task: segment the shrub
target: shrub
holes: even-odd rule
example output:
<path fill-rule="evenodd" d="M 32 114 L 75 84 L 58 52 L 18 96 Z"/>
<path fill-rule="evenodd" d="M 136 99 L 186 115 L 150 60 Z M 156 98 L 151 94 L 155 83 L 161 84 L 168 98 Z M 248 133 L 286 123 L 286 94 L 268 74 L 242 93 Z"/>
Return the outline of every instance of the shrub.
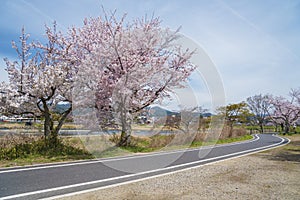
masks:
<path fill-rule="evenodd" d="M 173 140 L 175 136 L 174 134 L 163 135 L 161 134 L 157 134 L 155 135 L 150 137 L 151 140 L 150 141 L 149 147 L 152 148 L 161 148 L 166 146 L 171 143 L 172 139 Z"/>
<path fill-rule="evenodd" d="M 47 158 L 58 156 L 86 156 L 87 158 L 91 158 L 91 156 L 85 149 L 74 146 L 70 143 L 64 143 L 60 139 L 56 145 L 50 145 L 42 138 L 44 137 L 37 136 L 25 135 L 27 134 L 17 135 L 10 134 L 5 136 L 0 141 L 0 160 L 13 160 L 19 158 L 25 158 L 29 156 L 36 156 L 49 157 Z"/>

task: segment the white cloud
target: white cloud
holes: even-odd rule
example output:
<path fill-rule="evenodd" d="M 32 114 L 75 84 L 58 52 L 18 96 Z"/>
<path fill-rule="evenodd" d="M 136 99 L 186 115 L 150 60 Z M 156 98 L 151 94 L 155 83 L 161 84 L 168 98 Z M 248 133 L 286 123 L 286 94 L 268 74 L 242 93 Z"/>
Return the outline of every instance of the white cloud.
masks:
<path fill-rule="evenodd" d="M 4 59 L 0 59 L 0 82 L 4 82 L 2 81 L 8 82 L 8 76 L 6 70 L 5 72 L 6 64 L 3 60 Z M 1 56 L 0 54 L 0 58 L 4 58 Z"/>

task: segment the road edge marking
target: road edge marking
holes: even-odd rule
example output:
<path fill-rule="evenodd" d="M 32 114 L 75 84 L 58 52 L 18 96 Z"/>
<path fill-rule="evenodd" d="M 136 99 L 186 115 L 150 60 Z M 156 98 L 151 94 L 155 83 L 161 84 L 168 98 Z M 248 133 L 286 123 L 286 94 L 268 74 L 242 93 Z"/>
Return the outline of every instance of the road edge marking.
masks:
<path fill-rule="evenodd" d="M 64 186 L 52 188 L 41 190 L 13 195 L 2 197 L 0 199 L 3 200 L 17 198 L 32 195 L 50 192 L 77 187 L 105 182 L 114 180 L 119 179 L 132 177 L 161 171 L 166 170 L 177 168 L 200 163 L 205 162 L 212 160 L 217 160 L 217 161 L 212 162 L 210 163 L 215 163 L 219 161 L 223 161 L 227 160 L 231 158 L 236 158 L 247 155 L 270 149 L 279 147 L 287 144 L 290 142 L 289 138 L 287 143 L 283 144 L 282 144 L 285 140 L 287 138 L 282 138 L 275 135 L 271 135 L 273 136 L 281 139 L 281 142 L 274 144 L 266 146 L 248 150 L 243 151 L 225 155 L 207 159 L 203 160 L 193 161 L 195 162 L 186 163 L 178 165 L 171 166 L 166 168 L 161 168 L 153 170 L 132 174 L 116 177 L 87 182 L 75 184 Z M 142 178 L 141 179 L 142 180 L 146 178 L 157 177 L 161 176 L 162 175 L 166 175 L 172 173 L 181 172 L 179 171 L 185 170 L 192 169 L 200 166 L 207 165 L 205 164 L 202 165 L 189 167 L 182 169 L 164 173 L 148 177 Z M 121 183 L 117 183 L 107 186 L 103 186 L 106 187 L 113 186 L 119 184 L 123 184 Z M 89 189 L 80 191 L 79 192 L 87 191 L 92 189 Z M 130 183 L 130 181 L 126 181 L 122 183 Z M 235 156 L 237 154 L 241 154 L 243 155 Z M 224 158 L 225 157 L 230 157 L 230 158 L 221 159 Z M 131 180 L 134 181 L 141 180 L 139 179 L 135 180 Z M 246 152 L 250 152 L 245 154 L 242 154 Z M 98 189 L 102 188 L 103 187 L 98 187 Z M 67 193 L 70 194 L 74 194 L 72 193 Z M 97 188 L 92 188 L 95 189 Z M 53 197 L 48 197 L 51 198 Z M 44 198 L 47 199 L 49 198 Z"/>
<path fill-rule="evenodd" d="M 152 176 L 124 182 L 101 187 L 84 190 L 76 192 L 69 193 L 61 195 L 54 196 L 52 197 L 43 198 L 40 200 L 54 200 L 60 198 L 73 196 L 96 191 L 105 189 L 112 188 L 124 185 L 138 182 L 151 179 L 169 175 L 182 172 L 189 170 L 203 167 L 209 165 L 215 164 L 221 162 L 230 160 L 246 156 L 254 154 L 279 147 L 284 146 L 290 143 L 290 139 L 277 136 L 272 134 L 275 137 L 282 139 L 278 146 L 271 147 L 266 149 L 263 149 L 258 151 L 252 152 L 245 154 L 224 159 L 215 161 L 208 163 L 191 167 L 178 170 L 165 173 Z M 281 143 L 283 143 L 285 139 L 289 142 L 282 144 L 280 144 Z"/>

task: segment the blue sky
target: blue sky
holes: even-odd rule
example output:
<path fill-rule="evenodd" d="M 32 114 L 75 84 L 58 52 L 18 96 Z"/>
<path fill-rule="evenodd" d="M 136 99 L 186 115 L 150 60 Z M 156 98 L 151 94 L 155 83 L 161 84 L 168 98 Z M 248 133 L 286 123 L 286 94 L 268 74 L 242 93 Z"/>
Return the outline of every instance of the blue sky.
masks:
<path fill-rule="evenodd" d="M 17 40 L 22 26 L 26 27 L 26 32 L 30 33 L 32 38 L 38 40 L 43 38 L 44 24 L 50 25 L 55 19 L 62 31 L 73 25 L 80 26 L 85 17 L 102 15 L 101 4 L 108 10 L 117 9 L 119 14 L 128 13 L 128 19 L 153 14 L 160 16 L 163 21 L 163 26 L 170 27 L 174 29 L 182 25 L 181 33 L 191 38 L 202 47 L 214 63 L 221 76 L 224 85 L 227 103 L 235 103 L 244 100 L 250 96 L 261 93 L 270 93 L 276 95 L 286 95 L 290 88 L 300 88 L 300 1 L 294 0 L 209 0 L 183 0 L 117 0 L 37 0 L 1 0 L 0 15 L 0 81 L 7 81 L 7 76 L 4 70 L 5 66 L 2 58 L 7 57 L 12 59 L 16 56 L 10 45 L 11 40 Z M 203 93 L 203 101 L 207 101 L 208 95 Z M 205 92 L 206 88 L 198 93 Z"/>

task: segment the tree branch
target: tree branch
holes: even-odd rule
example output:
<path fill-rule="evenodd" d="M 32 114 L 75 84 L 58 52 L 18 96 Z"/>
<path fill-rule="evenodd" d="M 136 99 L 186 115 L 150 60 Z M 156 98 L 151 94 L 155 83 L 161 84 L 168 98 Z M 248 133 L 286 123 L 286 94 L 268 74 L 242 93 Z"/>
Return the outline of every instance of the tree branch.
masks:
<path fill-rule="evenodd" d="M 63 113 L 62 117 L 59 119 L 58 124 L 55 129 L 55 132 L 57 135 L 62 126 L 65 120 L 72 110 L 72 104 L 69 109 Z"/>

